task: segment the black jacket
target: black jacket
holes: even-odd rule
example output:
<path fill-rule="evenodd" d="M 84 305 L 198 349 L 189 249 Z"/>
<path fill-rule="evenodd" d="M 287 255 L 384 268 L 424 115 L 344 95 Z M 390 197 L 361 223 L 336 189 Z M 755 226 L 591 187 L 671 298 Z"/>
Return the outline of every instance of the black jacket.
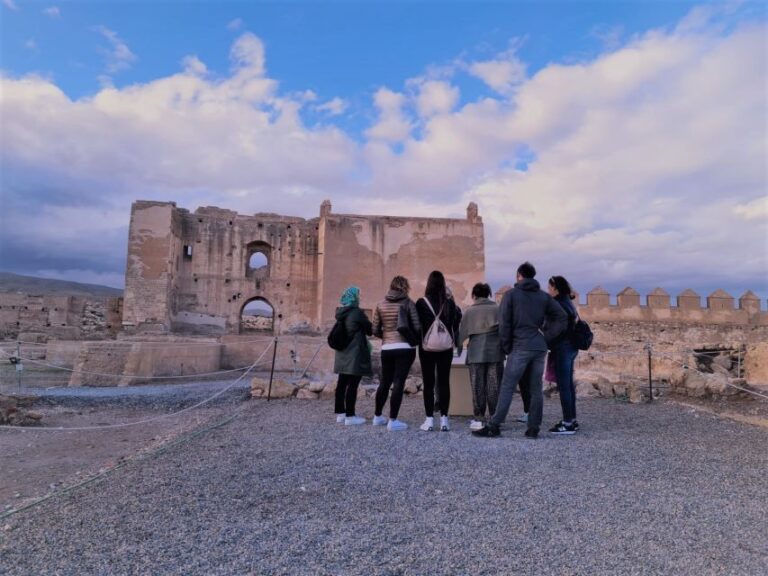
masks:
<path fill-rule="evenodd" d="M 550 296 L 540 289 L 539 283 L 533 279 L 525 279 L 515 285 L 513 289 L 504 294 L 500 307 L 500 335 L 503 352 L 508 355 L 513 350 L 546 351 L 548 342 L 552 341 L 567 328 L 567 316 L 562 307 Z"/>

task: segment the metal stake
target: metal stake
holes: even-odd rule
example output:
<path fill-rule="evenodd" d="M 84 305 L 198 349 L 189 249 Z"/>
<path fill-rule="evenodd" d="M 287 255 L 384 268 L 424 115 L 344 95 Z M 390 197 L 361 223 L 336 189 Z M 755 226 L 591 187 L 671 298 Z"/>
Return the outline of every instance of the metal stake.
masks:
<path fill-rule="evenodd" d="M 23 365 L 21 360 L 20 347 L 20 343 L 17 339 L 17 353 L 16 355 L 17 359 L 17 363 L 15 366 L 17 373 L 18 390 L 21 392 L 22 386 L 22 375 Z"/>
<path fill-rule="evenodd" d="M 273 379 L 276 357 L 278 338 L 277 334 L 274 339 L 273 346 L 273 354 L 271 368 L 269 384 L 268 391 L 267 401 L 269 401 L 271 396 L 271 391 Z"/>
<path fill-rule="evenodd" d="M 652 371 L 652 349 L 650 341 L 646 346 L 648 357 L 648 373 L 649 395 L 649 402 L 653 402 L 653 394 Z"/>

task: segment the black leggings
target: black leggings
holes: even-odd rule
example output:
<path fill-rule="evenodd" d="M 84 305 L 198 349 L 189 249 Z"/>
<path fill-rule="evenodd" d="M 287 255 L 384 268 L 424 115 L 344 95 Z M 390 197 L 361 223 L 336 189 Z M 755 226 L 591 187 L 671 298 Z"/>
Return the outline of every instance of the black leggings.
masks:
<path fill-rule="evenodd" d="M 397 419 L 403 396 L 405 382 L 416 355 L 415 348 L 407 349 L 381 350 L 381 380 L 376 392 L 375 415 L 380 417 L 389 394 L 390 387 L 392 387 L 392 395 L 390 403 L 390 419 Z"/>
<path fill-rule="evenodd" d="M 423 394 L 426 417 L 433 417 L 434 411 L 435 385 L 437 385 L 439 411 L 444 416 L 448 415 L 450 399 L 450 372 L 453 355 L 453 349 L 439 352 L 424 351 L 420 346 L 419 353 L 423 379 Z"/>
<path fill-rule="evenodd" d="M 362 378 L 360 375 L 339 374 L 338 380 L 335 393 L 335 413 L 338 414 L 344 413 L 347 417 L 355 416 L 355 408 L 358 386 Z"/>

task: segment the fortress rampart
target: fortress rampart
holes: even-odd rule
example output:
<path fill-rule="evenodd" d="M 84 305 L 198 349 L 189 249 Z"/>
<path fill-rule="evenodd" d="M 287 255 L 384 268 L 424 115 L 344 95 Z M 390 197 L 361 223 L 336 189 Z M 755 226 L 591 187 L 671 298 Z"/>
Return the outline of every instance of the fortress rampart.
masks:
<path fill-rule="evenodd" d="M 112 297 L 46 296 L 12 293 L 0 293 L 0 339 L 9 339 L 34 340 L 41 337 L 45 340 L 50 339 L 70 340 L 91 339 L 96 340 L 114 337 L 121 328 L 122 316 L 122 298 Z"/>
<path fill-rule="evenodd" d="M 621 322 L 658 322 L 669 323 L 757 326 L 768 326 L 768 312 L 762 310 L 759 298 L 751 291 L 747 291 L 739 297 L 738 301 L 724 290 L 718 289 L 706 297 L 703 307 L 700 295 L 691 289 L 687 289 L 677 295 L 675 305 L 672 305 L 672 298 L 664 289 L 656 288 L 643 299 L 639 292 L 630 287 L 625 288 L 616 295 L 616 304 L 612 306 L 609 292 L 600 287 L 596 287 L 586 294 L 586 304 L 579 305 L 579 311 L 585 320 Z"/>

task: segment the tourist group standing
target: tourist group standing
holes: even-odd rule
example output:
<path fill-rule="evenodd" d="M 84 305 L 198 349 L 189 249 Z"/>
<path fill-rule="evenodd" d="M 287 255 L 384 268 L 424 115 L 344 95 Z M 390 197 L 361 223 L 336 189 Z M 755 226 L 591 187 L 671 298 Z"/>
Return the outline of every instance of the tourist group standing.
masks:
<path fill-rule="evenodd" d="M 479 437 L 497 437 L 508 414 L 515 389 L 519 387 L 524 400 L 524 415 L 517 420 L 527 423 L 525 437 L 538 438 L 542 421 L 543 401 L 542 383 L 546 361 L 551 364 L 559 391 L 563 418 L 548 430 L 553 434 L 570 435 L 578 430 L 573 372 L 578 349 L 573 340 L 578 314 L 572 300 L 576 297 L 568 281 L 563 276 L 551 276 L 546 291 L 541 289 L 534 266 L 526 261 L 518 267 L 515 286 L 505 293 L 500 305 L 494 302 L 489 284 L 479 283 L 472 288 L 472 304 L 463 312 L 456 304 L 441 272 L 433 271 L 428 277 L 424 295 L 414 302 L 410 296 L 410 284 L 404 276 L 394 276 L 383 300 L 377 304 L 371 322 L 359 307 L 360 289 L 353 286 L 346 289 L 341 297 L 331 338 L 336 339 L 334 370 L 338 377 L 335 400 L 336 421 L 348 425 L 362 425 L 367 421 L 355 413 L 358 386 L 363 376 L 372 376 L 370 334 L 382 340 L 380 382 L 375 395 L 374 426 L 386 426 L 389 431 L 407 430 L 408 425 L 398 418 L 408 374 L 418 353 L 422 372 L 425 419 L 419 430 L 426 431 L 449 431 L 450 375 L 455 350 L 460 357 L 466 342 L 466 358 L 472 390 L 473 418 L 470 423 L 472 434 Z M 384 416 L 384 409 L 389 399 L 388 417 Z M 435 408 L 439 415 L 439 424 L 435 418 Z"/>

